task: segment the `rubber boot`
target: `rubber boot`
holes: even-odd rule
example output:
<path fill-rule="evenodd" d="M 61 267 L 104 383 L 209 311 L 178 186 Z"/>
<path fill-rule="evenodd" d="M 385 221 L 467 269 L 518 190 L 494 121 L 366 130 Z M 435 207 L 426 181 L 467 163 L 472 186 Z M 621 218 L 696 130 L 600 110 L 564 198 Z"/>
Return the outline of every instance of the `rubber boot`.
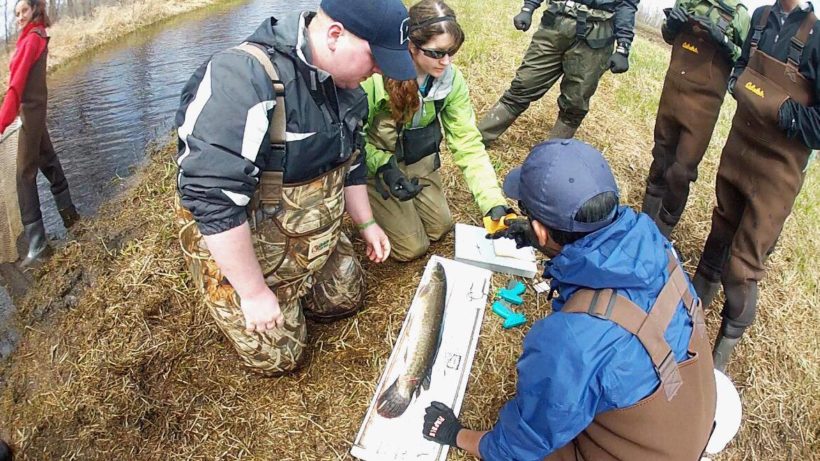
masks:
<path fill-rule="evenodd" d="M 51 249 L 48 243 L 42 219 L 30 224 L 24 225 L 24 233 L 28 241 L 28 251 L 26 256 L 20 265 L 26 268 L 36 262 L 39 262 L 47 258 L 51 253 Z"/>
<path fill-rule="evenodd" d="M 662 196 L 653 195 L 647 192 L 645 194 L 642 206 L 642 212 L 646 214 L 654 220 L 656 220 L 662 203 Z"/>
<path fill-rule="evenodd" d="M 10 447 L 4 441 L 0 440 L 0 461 L 13 461 L 13 453 Z"/>
<path fill-rule="evenodd" d="M 701 300 L 701 305 L 705 311 L 713 302 L 718 290 L 720 287 L 720 282 L 711 280 L 704 275 L 701 271 L 696 271 L 696 272 L 692 280 L 692 284 Z"/>
<path fill-rule="evenodd" d="M 514 114 L 502 103 L 498 101 L 480 121 L 477 126 L 482 136 L 483 143 L 487 146 L 493 142 L 507 130 L 518 117 Z"/>
<path fill-rule="evenodd" d="M 548 139 L 569 139 L 573 138 L 577 130 L 577 127 L 571 127 L 561 120 L 557 119 L 554 125 L 549 134 Z"/>
<path fill-rule="evenodd" d="M 717 337 L 713 351 L 714 368 L 719 371 L 724 372 L 733 351 L 739 342 L 741 338 L 730 338 L 726 337 L 721 333 Z"/>
<path fill-rule="evenodd" d="M 656 224 L 662 235 L 668 239 L 670 236 L 675 226 L 666 223 L 657 215 L 654 220 Z"/>
<path fill-rule="evenodd" d="M 80 218 L 80 217 L 72 201 L 69 189 L 67 189 L 55 196 L 55 202 L 59 213 L 66 229 L 70 229 Z"/>

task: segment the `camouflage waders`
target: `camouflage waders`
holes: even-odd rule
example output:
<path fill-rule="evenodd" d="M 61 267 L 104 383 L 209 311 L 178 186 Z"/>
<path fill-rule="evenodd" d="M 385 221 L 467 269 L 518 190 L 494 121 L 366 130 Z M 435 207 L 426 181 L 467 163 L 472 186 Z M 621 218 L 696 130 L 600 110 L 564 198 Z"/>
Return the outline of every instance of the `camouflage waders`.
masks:
<path fill-rule="evenodd" d="M 254 248 L 267 284 L 277 296 L 285 321 L 284 327 L 261 333 L 247 333 L 239 296 L 218 268 L 189 212 L 177 205 L 177 218 L 182 227 L 179 235 L 182 248 L 196 287 L 203 294 L 205 303 L 218 326 L 233 344 L 243 362 L 257 372 L 272 375 L 296 369 L 301 364 L 307 336 L 304 309 L 308 316 L 323 320 L 331 320 L 352 315 L 362 307 L 364 288 L 363 274 L 349 239 L 340 231 L 341 219 L 344 208 L 343 185 L 347 170 L 346 165 L 305 184 L 287 185 L 283 188 L 283 208 L 271 217 L 261 207 L 251 212 L 251 224 Z"/>
<path fill-rule="evenodd" d="M 266 375 L 276 375 L 296 369 L 302 362 L 307 336 L 305 315 L 320 321 L 330 321 L 355 314 L 362 307 L 364 291 L 363 273 L 349 239 L 340 231 L 345 206 L 344 185 L 351 163 L 357 157 L 355 151 L 346 162 L 316 178 L 304 182 L 283 184 L 283 171 L 262 171 L 256 193 L 247 208 L 254 248 L 266 283 L 276 295 L 285 321 L 283 327 L 263 332 L 247 333 L 238 295 L 214 261 L 191 214 L 177 203 L 177 220 L 182 227 L 179 234 L 181 246 L 194 281 L 218 326 L 233 344 L 242 361 L 254 371 Z M 277 97 L 270 128 L 270 141 L 273 146 L 284 146 L 285 132 L 285 107 L 284 90 L 269 59 L 256 46 L 244 44 L 238 48 L 252 55 L 262 63 L 274 84 Z"/>

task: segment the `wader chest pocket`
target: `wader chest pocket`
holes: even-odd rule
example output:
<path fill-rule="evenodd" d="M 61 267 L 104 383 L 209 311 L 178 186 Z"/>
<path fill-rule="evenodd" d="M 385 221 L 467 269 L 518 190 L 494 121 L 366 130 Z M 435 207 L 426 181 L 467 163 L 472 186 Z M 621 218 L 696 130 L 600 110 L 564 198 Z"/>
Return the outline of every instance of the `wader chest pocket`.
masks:
<path fill-rule="evenodd" d="M 698 85 L 707 85 L 712 83 L 713 74 L 712 69 L 716 51 L 712 45 L 702 38 L 692 33 L 681 33 L 673 45 L 672 57 L 670 64 L 670 69 L 676 77 Z"/>
<path fill-rule="evenodd" d="M 425 127 L 417 128 L 403 129 L 398 141 L 401 145 L 397 145 L 397 160 L 402 161 L 407 165 L 411 165 L 430 155 L 440 153 L 440 144 L 443 138 L 439 121 L 437 117 L 434 122 Z"/>

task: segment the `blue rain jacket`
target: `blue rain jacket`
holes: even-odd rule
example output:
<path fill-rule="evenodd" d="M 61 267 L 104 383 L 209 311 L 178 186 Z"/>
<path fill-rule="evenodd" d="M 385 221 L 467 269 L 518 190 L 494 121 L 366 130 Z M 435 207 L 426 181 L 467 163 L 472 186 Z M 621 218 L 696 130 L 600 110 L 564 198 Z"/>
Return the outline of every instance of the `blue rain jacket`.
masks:
<path fill-rule="evenodd" d="M 544 276 L 552 279 L 552 287 L 561 294 L 552 301 L 554 313 L 535 323 L 525 338 L 522 355 L 517 364 L 518 379 L 516 396 L 504 405 L 494 428 L 480 440 L 480 454 L 484 460 L 538 461 L 570 442 L 590 424 L 597 414 L 632 405 L 653 393 L 660 383 L 648 353 L 637 338 L 613 322 L 584 314 L 562 313 L 561 309 L 568 298 L 580 288 L 604 289 L 612 288 L 648 312 L 668 278 L 667 251 L 671 246 L 646 214 L 636 214 L 630 207 L 621 207 L 614 223 L 567 246 L 547 266 Z M 679 362 L 685 361 L 692 328 L 691 319 L 681 303 L 664 335 Z"/>

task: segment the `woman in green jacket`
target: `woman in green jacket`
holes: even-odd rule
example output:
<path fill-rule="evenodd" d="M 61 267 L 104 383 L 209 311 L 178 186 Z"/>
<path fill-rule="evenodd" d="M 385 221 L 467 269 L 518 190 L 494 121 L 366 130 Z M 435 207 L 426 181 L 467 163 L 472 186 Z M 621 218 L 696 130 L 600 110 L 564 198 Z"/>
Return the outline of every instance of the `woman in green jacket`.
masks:
<path fill-rule="evenodd" d="M 400 261 L 412 260 L 425 254 L 430 242 L 438 240 L 452 228 L 453 220 L 443 191 L 440 172 L 440 144 L 444 138 L 482 213 L 496 221 L 510 212 L 476 126 L 475 115 L 464 76 L 452 63 L 452 57 L 464 42 L 464 34 L 457 22 L 454 11 L 441 0 L 423 0 L 409 9 L 409 47 L 418 75 L 415 81 L 398 82 L 375 75 L 362 84 L 367 94 L 370 108 L 366 130 L 366 161 L 368 169 L 368 190 L 375 219 L 390 238 L 392 249 L 391 256 Z"/>

